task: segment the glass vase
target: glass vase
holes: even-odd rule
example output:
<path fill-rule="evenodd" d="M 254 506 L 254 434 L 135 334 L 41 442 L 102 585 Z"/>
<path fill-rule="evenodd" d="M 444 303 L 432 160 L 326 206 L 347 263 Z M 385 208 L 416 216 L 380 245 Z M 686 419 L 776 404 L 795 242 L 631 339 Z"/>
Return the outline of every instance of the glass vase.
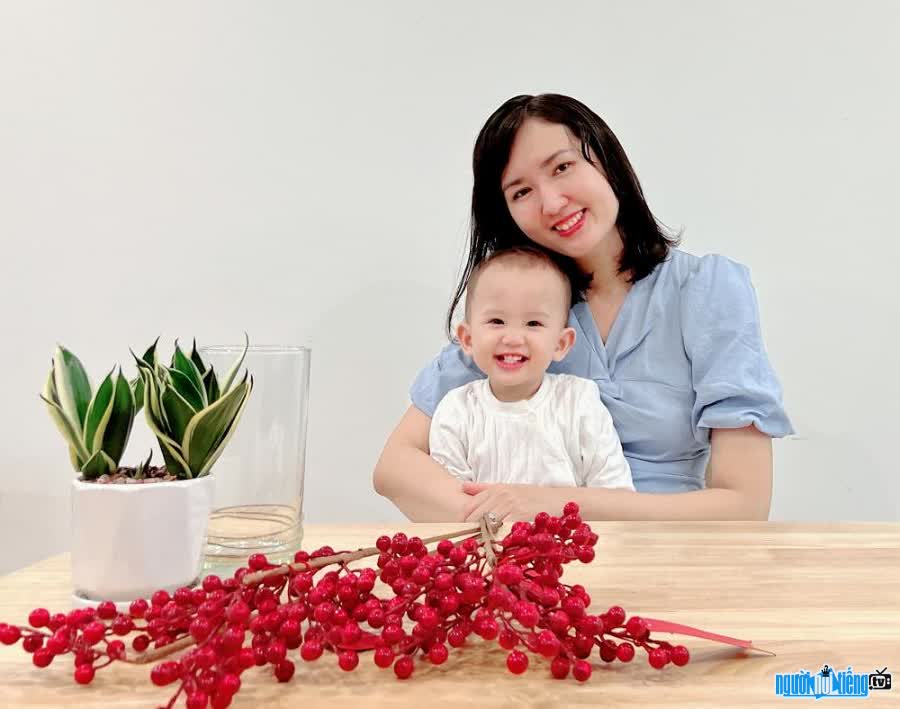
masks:
<path fill-rule="evenodd" d="M 206 568 L 241 565 L 252 553 L 263 553 L 274 562 L 290 561 L 303 540 L 303 505 L 310 364 L 311 349 L 299 346 L 257 345 L 249 347 L 243 365 L 253 378 L 253 388 L 233 436 L 211 470 L 216 482 L 213 509 L 209 522 L 206 547 Z M 244 346 L 217 345 L 200 348 L 203 359 L 213 366 L 221 379 L 240 355 Z"/>

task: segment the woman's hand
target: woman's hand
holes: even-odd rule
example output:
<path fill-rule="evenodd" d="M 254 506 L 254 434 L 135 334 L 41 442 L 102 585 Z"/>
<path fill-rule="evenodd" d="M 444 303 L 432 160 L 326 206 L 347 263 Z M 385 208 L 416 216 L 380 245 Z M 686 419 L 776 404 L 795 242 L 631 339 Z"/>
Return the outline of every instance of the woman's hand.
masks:
<path fill-rule="evenodd" d="M 464 521 L 477 521 L 484 515 L 493 512 L 502 520 L 507 521 L 532 520 L 539 512 L 544 511 L 560 514 L 564 505 L 571 498 L 571 492 L 566 496 L 567 488 L 561 488 L 519 484 L 494 484 L 465 482 L 462 487 L 464 492 L 471 496 L 471 501 L 463 506 Z"/>

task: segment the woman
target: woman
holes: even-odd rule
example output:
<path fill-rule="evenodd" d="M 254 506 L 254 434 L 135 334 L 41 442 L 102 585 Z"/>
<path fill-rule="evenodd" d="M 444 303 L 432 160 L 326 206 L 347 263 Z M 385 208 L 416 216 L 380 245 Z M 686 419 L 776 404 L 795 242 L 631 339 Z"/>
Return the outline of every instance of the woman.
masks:
<path fill-rule="evenodd" d="M 448 345 L 418 376 L 411 390 L 412 403 L 387 442 L 374 473 L 375 488 L 415 521 L 474 520 L 491 511 L 503 519 L 526 519 L 541 511 L 557 512 L 570 499 L 578 503 L 585 519 L 767 519 L 772 491 L 772 439 L 793 432 L 782 404 L 780 386 L 768 361 L 761 337 L 756 297 L 746 268 L 721 256 L 696 257 L 674 248 L 677 243 L 654 219 L 623 149 L 604 121 L 572 97 L 549 94 L 510 98 L 491 116 L 481 130 L 474 149 L 471 239 L 468 261 L 448 315 L 448 328 L 473 268 L 494 250 L 522 244 L 539 245 L 564 264 L 582 298 L 573 304 L 568 323 L 577 330 L 576 344 L 567 357 L 549 369 L 594 379 L 617 428 L 632 471 L 636 491 L 524 485 L 458 483 L 427 454 L 430 415 L 446 392 L 483 375 L 455 344 Z"/>

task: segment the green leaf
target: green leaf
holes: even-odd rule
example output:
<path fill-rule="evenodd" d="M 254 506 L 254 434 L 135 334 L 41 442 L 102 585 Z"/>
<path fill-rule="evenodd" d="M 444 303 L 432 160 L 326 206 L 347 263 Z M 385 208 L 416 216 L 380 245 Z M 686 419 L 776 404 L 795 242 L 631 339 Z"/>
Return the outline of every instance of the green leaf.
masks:
<path fill-rule="evenodd" d="M 88 408 L 84 426 L 83 440 L 85 447 L 92 455 L 102 448 L 102 443 L 105 427 L 112 410 L 112 402 L 114 390 L 113 370 L 105 377 L 91 401 Z"/>
<path fill-rule="evenodd" d="M 242 353 L 227 374 L 224 384 L 220 388 L 222 396 L 228 392 L 236 376 L 238 371 L 244 360 L 249 346 L 249 337 L 245 331 L 245 346 Z"/>
<path fill-rule="evenodd" d="M 70 451 L 70 459 L 76 472 L 80 471 L 83 463 L 91 456 L 82 443 L 80 435 L 72 428 L 71 424 L 58 404 L 41 395 L 41 399 L 47 404 L 50 415 L 55 424 L 67 443 Z"/>
<path fill-rule="evenodd" d="M 82 473 L 85 479 L 95 479 L 104 474 L 111 474 L 116 471 L 117 466 L 103 450 L 98 450 L 85 464 L 82 468 Z"/>
<path fill-rule="evenodd" d="M 155 371 L 157 366 L 156 355 L 156 347 L 160 337 L 156 337 L 158 338 L 150 345 L 140 359 L 131 349 L 130 351 L 135 360 L 138 365 L 139 371 L 138 375 L 135 379 L 131 380 L 131 384 L 135 403 L 135 414 L 143 408 L 145 395 L 143 378 L 140 373 L 140 367 L 142 362 L 151 371 Z"/>
<path fill-rule="evenodd" d="M 147 405 L 145 409 L 146 421 L 158 440 L 168 471 L 180 478 L 189 478 L 193 477 L 190 469 L 179 445 L 167 435 L 160 421 L 155 416 L 151 407 Z"/>
<path fill-rule="evenodd" d="M 139 462 L 135 469 L 134 478 L 138 480 L 145 477 L 146 470 L 150 464 L 152 457 L 153 453 L 152 448 L 147 459 L 144 461 Z"/>
<path fill-rule="evenodd" d="M 231 422 L 228 426 L 224 433 L 214 445 L 197 475 L 198 478 L 209 474 L 213 466 L 227 445 L 236 430 L 237 424 L 240 419 L 253 386 L 253 379 L 251 375 L 249 382 L 243 383 L 237 387 L 245 389 L 239 408 Z"/>
<path fill-rule="evenodd" d="M 212 403 L 220 398 L 217 375 L 214 371 L 214 366 L 210 365 L 209 369 L 203 374 L 207 396 L 208 403 Z"/>
<path fill-rule="evenodd" d="M 201 373 L 195 364 L 182 351 L 176 342 L 172 363 L 172 367 L 187 376 L 197 391 L 201 394 L 203 404 L 198 407 L 198 410 L 206 406 L 207 404 Z M 179 392 L 184 396 L 190 400 L 188 396 L 179 388 Z"/>
<path fill-rule="evenodd" d="M 143 356 L 142 360 L 148 364 L 151 368 L 155 368 L 157 363 L 156 350 L 157 345 L 159 340 L 158 336 L 155 341 L 148 347 Z"/>
<path fill-rule="evenodd" d="M 161 402 L 166 414 L 166 420 L 168 424 L 168 432 L 173 440 L 181 444 L 188 424 L 197 412 L 179 393 L 174 387 L 166 387 L 162 392 Z"/>
<path fill-rule="evenodd" d="M 197 350 L 196 339 L 194 339 L 192 345 L 192 349 L 190 357 L 191 361 L 195 364 L 198 370 L 204 378 L 208 368 Z"/>
<path fill-rule="evenodd" d="M 125 379 L 120 368 L 116 383 L 110 415 L 106 425 L 102 443 L 102 450 L 107 453 L 117 466 L 126 448 L 131 431 L 135 414 L 135 404 L 130 383 Z"/>
<path fill-rule="evenodd" d="M 76 449 L 71 445 L 69 445 L 68 448 L 70 460 L 74 470 L 77 472 L 80 472 L 83 465 L 84 460 L 80 458 Z"/>
<path fill-rule="evenodd" d="M 135 414 L 143 408 L 144 398 L 144 385 L 140 373 L 137 377 L 129 382 L 132 392 L 132 397 L 134 401 Z"/>
<path fill-rule="evenodd" d="M 143 382 L 145 405 L 145 410 L 148 416 L 153 415 L 157 420 L 162 421 L 162 414 L 160 409 L 157 386 L 157 380 L 154 370 L 141 360 L 138 360 L 139 372 Z"/>
<path fill-rule="evenodd" d="M 79 359 L 72 353 L 61 346 L 57 346 L 53 365 L 54 381 L 59 405 L 72 424 L 80 433 L 83 429 L 86 414 L 91 398 L 91 386 L 86 373 Z"/>
<path fill-rule="evenodd" d="M 205 393 L 201 393 L 197 388 L 192 378 L 177 369 L 167 368 L 166 371 L 171 381 L 171 385 L 178 393 L 192 408 L 195 413 L 203 409 L 207 405 Z M 201 379 L 200 385 L 203 390 L 203 383 Z"/>
<path fill-rule="evenodd" d="M 189 467 L 182 456 L 178 453 L 178 449 L 171 446 L 160 439 L 160 444 L 161 450 L 168 472 L 180 479 L 190 479 L 194 477 Z"/>
<path fill-rule="evenodd" d="M 190 422 L 185 433 L 182 446 L 192 470 L 196 474 L 201 470 L 218 443 L 222 440 L 237 415 L 248 392 L 244 384 L 249 376 L 245 373 L 244 380 L 238 386 L 195 416 Z"/>

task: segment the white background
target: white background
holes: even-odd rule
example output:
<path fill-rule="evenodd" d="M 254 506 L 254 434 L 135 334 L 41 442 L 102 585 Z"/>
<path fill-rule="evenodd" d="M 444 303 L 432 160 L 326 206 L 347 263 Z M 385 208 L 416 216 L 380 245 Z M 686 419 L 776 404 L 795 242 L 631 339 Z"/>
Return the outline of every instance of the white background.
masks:
<path fill-rule="evenodd" d="M 896 277 L 900 43 L 895 42 L 900 6 L 891 2 L 489 2 L 58 2 L 1 0 L 0 5 L 0 206 L 3 405 L 0 409 L 0 567 L 9 568 L 67 546 L 69 466 L 62 442 L 38 397 L 57 341 L 83 359 L 96 383 L 117 362 L 133 375 L 128 347 L 141 350 L 160 334 L 167 357 L 173 341 L 237 342 L 246 329 L 255 344 L 308 344 L 313 350 L 305 511 L 309 522 L 397 520 L 401 515 L 372 491 L 371 472 L 385 438 L 408 403 L 407 385 L 443 342 L 442 320 L 465 250 L 473 138 L 490 112 L 512 94 L 552 91 L 577 96 L 607 120 L 627 150 L 658 218 L 684 233 L 683 247 L 694 254 L 721 252 L 750 266 L 759 294 L 765 338 L 799 436 L 777 443 L 773 520 L 898 520 L 900 492 L 895 451 L 900 295 Z M 141 419 L 124 462 L 132 462 L 153 443 Z"/>

